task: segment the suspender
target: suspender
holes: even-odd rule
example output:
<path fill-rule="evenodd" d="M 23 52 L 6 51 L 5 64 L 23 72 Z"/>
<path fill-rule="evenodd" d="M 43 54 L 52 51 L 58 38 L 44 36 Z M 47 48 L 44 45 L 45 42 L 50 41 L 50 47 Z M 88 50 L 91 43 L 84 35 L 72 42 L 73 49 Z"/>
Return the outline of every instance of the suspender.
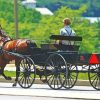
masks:
<path fill-rule="evenodd" d="M 70 33 L 69 34 L 68 30 L 65 29 L 68 34 L 68 36 L 71 36 L 72 32 L 72 28 Z M 72 40 L 71 42 L 70 40 L 68 44 L 71 45 Z M 75 44 L 75 42 L 72 43 Z"/>
<path fill-rule="evenodd" d="M 72 29 L 70 33 L 69 34 L 68 30 L 65 29 L 68 34 L 68 36 L 71 36 L 72 32 Z"/>

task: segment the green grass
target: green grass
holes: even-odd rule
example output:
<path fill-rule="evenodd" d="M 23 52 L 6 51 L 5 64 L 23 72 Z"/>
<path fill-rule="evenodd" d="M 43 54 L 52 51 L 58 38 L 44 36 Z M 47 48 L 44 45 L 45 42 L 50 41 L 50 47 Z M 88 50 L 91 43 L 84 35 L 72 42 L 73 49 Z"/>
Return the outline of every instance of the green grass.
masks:
<path fill-rule="evenodd" d="M 12 77 L 15 77 L 16 76 L 16 72 L 14 71 L 5 71 L 5 73 L 4 71 L 5 75 Z"/>
<path fill-rule="evenodd" d="M 88 73 L 79 73 L 78 75 L 78 79 L 87 80 L 88 80 Z"/>
<path fill-rule="evenodd" d="M 78 75 L 78 79 L 84 80 L 88 80 L 88 73 L 79 73 Z M 7 76 L 14 77 L 16 76 L 16 72 L 14 71 L 6 71 L 4 72 Z M 38 77 L 40 76 L 36 75 L 37 78 L 40 78 Z"/>
<path fill-rule="evenodd" d="M 16 76 L 16 72 L 14 71 L 7 71 L 7 70 L 4 72 L 6 76 L 15 77 Z M 36 75 L 37 78 L 40 78 L 38 77 L 40 76 Z"/>

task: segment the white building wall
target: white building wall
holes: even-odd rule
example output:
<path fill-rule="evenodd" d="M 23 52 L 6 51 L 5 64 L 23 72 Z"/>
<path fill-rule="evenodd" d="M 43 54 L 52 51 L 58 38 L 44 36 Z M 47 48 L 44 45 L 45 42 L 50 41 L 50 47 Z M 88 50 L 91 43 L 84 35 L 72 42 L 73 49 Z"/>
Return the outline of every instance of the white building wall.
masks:
<path fill-rule="evenodd" d="M 37 8 L 36 5 L 36 0 L 24 0 L 23 2 L 22 0 L 22 5 L 23 5 L 28 8 L 35 9 L 41 13 L 43 15 L 53 15 L 53 13 L 47 8 Z"/>

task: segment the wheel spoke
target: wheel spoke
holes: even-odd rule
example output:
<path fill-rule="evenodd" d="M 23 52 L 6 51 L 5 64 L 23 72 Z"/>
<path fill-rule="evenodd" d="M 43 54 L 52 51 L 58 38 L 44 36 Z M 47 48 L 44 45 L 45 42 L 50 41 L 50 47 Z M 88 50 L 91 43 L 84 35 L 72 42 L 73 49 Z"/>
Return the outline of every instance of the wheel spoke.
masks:
<path fill-rule="evenodd" d="M 54 75 L 52 75 L 51 75 L 48 80 L 49 82 L 50 80 L 53 76 Z"/>
<path fill-rule="evenodd" d="M 97 78 L 97 79 L 94 85 L 96 87 L 97 87 L 98 77 Z"/>
<path fill-rule="evenodd" d="M 55 78 L 53 74 L 53 79 L 51 81 L 51 86 L 54 81 L 54 77 Z"/>

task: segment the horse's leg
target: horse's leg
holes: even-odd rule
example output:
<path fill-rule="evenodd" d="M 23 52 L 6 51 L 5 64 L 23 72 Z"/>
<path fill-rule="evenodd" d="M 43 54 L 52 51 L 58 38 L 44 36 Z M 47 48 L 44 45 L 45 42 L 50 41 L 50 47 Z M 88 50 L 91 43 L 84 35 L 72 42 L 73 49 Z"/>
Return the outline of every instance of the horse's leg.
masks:
<path fill-rule="evenodd" d="M 3 64 L 1 69 L 0 70 L 0 74 L 7 80 L 11 80 L 11 77 L 5 75 L 4 73 L 4 69 L 6 65 L 7 64 Z"/>
<path fill-rule="evenodd" d="M 14 86 L 16 86 L 18 81 L 19 73 L 20 69 L 19 64 L 20 64 L 20 60 L 15 60 L 16 72 L 16 76 L 15 81 L 13 85 Z"/>

